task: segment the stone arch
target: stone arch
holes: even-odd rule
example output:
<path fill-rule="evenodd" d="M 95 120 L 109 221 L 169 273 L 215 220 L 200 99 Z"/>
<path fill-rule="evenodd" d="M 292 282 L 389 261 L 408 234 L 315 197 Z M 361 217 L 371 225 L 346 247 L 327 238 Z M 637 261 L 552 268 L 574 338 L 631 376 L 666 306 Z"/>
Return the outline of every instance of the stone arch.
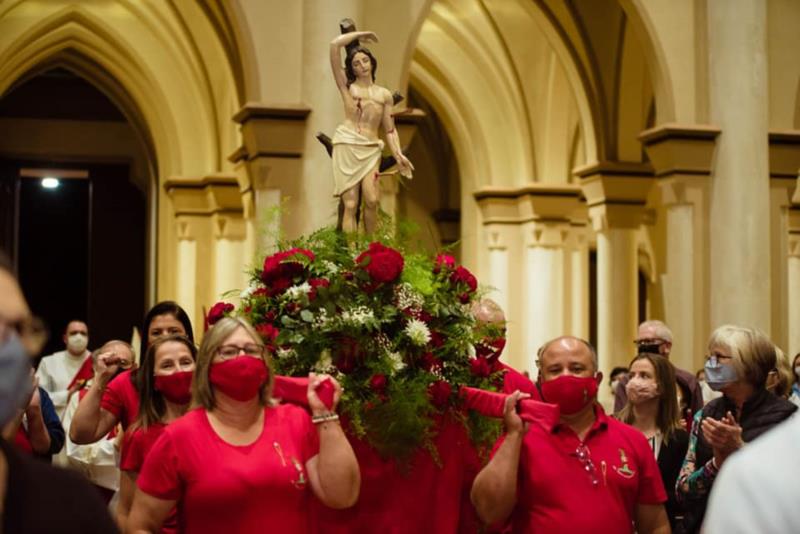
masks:
<path fill-rule="evenodd" d="M 162 184 L 168 179 L 199 179 L 232 170 L 232 165 L 227 158 L 240 144 L 240 135 L 231 117 L 241 107 L 242 77 L 233 75 L 242 68 L 233 65 L 222 41 L 208 14 L 195 5 L 177 7 L 171 2 L 145 4 L 125 2 L 78 4 L 67 2 L 35 3 L 22 0 L 0 9 L 0 95 L 6 93 L 14 84 L 55 66 L 63 66 L 95 85 L 118 106 L 138 134 L 150 160 L 151 181 L 150 208 L 150 240 L 157 248 L 151 247 L 151 256 L 164 265 L 173 265 L 177 254 L 178 232 L 173 207 Z M 158 274 L 154 284 L 158 299 L 175 297 L 178 277 L 174 269 L 161 269 L 151 263 L 150 269 Z"/>

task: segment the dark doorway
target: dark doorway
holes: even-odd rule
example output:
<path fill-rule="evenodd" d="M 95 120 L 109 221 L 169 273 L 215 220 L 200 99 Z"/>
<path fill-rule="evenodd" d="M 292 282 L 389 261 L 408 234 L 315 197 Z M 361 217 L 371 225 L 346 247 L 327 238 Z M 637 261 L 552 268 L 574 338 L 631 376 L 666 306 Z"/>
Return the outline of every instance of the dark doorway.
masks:
<path fill-rule="evenodd" d="M 90 182 L 86 179 L 61 179 L 58 187 L 51 189 L 43 187 L 41 179 L 21 178 L 18 185 L 18 219 L 16 247 L 16 256 L 19 280 L 31 309 L 44 318 L 50 327 L 52 334 L 43 354 L 49 354 L 57 350 L 64 350 L 60 334 L 70 319 L 77 318 L 83 319 L 87 317 L 89 279 L 88 274 L 89 256 Z"/>
<path fill-rule="evenodd" d="M 147 223 L 147 200 L 146 187 L 132 179 L 132 164 L 123 145 L 118 156 L 104 154 L 93 158 L 91 146 L 81 147 L 80 154 L 66 153 L 56 147 L 37 145 L 33 134 L 30 148 L 20 150 L 25 154 L 0 154 L 0 246 L 10 254 L 24 292 L 34 313 L 43 317 L 52 334 L 43 354 L 63 349 L 62 334 L 67 322 L 75 317 L 85 319 L 90 329 L 90 350 L 110 339 L 130 340 L 133 327 L 139 325 L 146 305 Z M 30 131 L 30 124 L 40 121 L 43 127 L 93 121 L 86 128 L 102 128 L 104 123 L 126 124 L 126 118 L 104 94 L 87 81 L 67 70 L 58 68 L 28 79 L 15 86 L 0 99 L 0 119 L 25 121 Z M 51 169 L 59 182 L 58 188 L 42 188 L 43 169 Z M 58 177 L 58 169 L 71 177 Z"/>
<path fill-rule="evenodd" d="M 43 188 L 41 179 L 19 176 L 22 169 L 30 171 L 43 166 L 42 162 L 6 160 L 2 166 L 7 172 L 0 179 L 2 191 L 16 196 L 16 202 L 9 202 L 7 193 L 3 205 L 13 205 L 12 217 L 3 216 L 4 226 L 8 219 L 14 228 L 10 233 L 11 246 L 7 247 L 15 263 L 20 282 L 33 312 L 42 317 L 51 329 L 51 338 L 43 351 L 45 355 L 64 348 L 61 335 L 68 321 L 77 318 L 85 320 L 90 327 L 91 349 L 110 339 L 130 340 L 133 326 L 138 326 L 144 313 L 145 299 L 145 216 L 146 200 L 144 194 L 128 180 L 129 166 L 112 164 L 48 162 L 44 167 L 50 169 L 80 168 L 86 171 L 86 179 L 61 179 L 57 188 Z"/>

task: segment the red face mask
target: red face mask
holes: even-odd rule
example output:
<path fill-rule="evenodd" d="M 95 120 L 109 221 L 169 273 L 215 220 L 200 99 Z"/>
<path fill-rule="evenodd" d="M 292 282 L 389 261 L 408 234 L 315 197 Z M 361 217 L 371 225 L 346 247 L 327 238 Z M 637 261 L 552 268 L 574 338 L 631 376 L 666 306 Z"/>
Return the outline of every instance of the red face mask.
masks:
<path fill-rule="evenodd" d="M 594 377 L 578 377 L 570 375 L 562 375 L 554 379 L 546 381 L 541 383 L 541 391 L 544 401 L 558 405 L 562 415 L 571 415 L 579 412 L 583 409 L 596 398 L 598 388 L 597 379 Z"/>
<path fill-rule="evenodd" d="M 242 355 L 235 358 L 211 365 L 209 376 L 210 383 L 224 394 L 240 402 L 248 401 L 257 396 L 261 388 L 268 380 L 269 372 L 264 360 L 260 357 Z"/>
<path fill-rule="evenodd" d="M 175 372 L 169 375 L 164 375 L 156 376 L 154 386 L 155 390 L 159 391 L 168 401 L 178 404 L 187 404 L 191 399 L 191 384 L 193 376 L 193 371 L 183 371 L 181 372 Z"/>

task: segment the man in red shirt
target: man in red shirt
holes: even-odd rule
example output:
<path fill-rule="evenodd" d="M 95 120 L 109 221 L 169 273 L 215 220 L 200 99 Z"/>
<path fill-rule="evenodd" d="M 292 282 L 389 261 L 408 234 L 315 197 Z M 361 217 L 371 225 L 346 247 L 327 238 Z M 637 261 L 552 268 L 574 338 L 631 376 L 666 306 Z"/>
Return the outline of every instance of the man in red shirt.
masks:
<path fill-rule="evenodd" d="M 629 533 L 635 531 L 641 534 L 668 533 L 671 529 L 663 506 L 666 496 L 659 470 L 647 441 L 639 431 L 607 416 L 596 400 L 597 388 L 603 377 L 598 371 L 596 353 L 589 343 L 577 338 L 565 336 L 546 343 L 539 351 L 539 383 L 543 400 L 559 406 L 560 420 L 554 425 L 524 425 L 515 409 L 516 403 L 527 395 L 517 391 L 506 400 L 505 411 L 506 434 L 499 440 L 491 460 L 476 478 L 470 495 L 480 516 L 486 523 L 493 524 L 511 518 L 513 532 L 558 532 L 562 534 L 585 532 Z"/>
<path fill-rule="evenodd" d="M 506 344 L 505 333 L 506 318 L 502 308 L 493 300 L 484 298 L 474 304 L 472 308 L 473 315 L 479 324 L 492 326 L 502 334 L 497 337 L 483 340 L 476 346 L 476 358 L 486 360 L 492 373 L 502 372 L 502 384 L 498 384 L 503 393 L 512 393 L 517 390 L 529 394 L 532 398 L 539 400 L 537 389 L 531 380 L 515 369 L 499 361 Z"/>

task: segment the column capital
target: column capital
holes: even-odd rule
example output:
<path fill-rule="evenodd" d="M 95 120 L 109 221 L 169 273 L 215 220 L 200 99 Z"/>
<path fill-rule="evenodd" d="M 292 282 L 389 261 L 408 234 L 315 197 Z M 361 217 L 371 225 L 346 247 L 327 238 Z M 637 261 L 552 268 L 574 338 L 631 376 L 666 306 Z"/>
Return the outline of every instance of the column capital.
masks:
<path fill-rule="evenodd" d="M 213 237 L 217 239 L 242 240 L 246 238 L 246 222 L 240 213 L 215 213 L 211 215 L 213 233 Z"/>
<path fill-rule="evenodd" d="M 567 248 L 572 244 L 573 227 L 567 221 L 556 221 L 548 220 L 546 221 L 532 221 L 525 224 L 523 229 L 524 243 L 526 247 Z"/>
<path fill-rule="evenodd" d="M 793 257 L 800 257 L 800 205 L 794 204 L 788 209 L 788 256 Z"/>
<path fill-rule="evenodd" d="M 296 158 L 302 157 L 305 145 L 306 121 L 311 109 L 303 104 L 291 105 L 274 105 L 257 102 L 247 102 L 238 112 L 233 115 L 232 120 L 240 125 L 243 143 L 228 159 L 234 163 L 243 160 L 251 160 L 261 157 Z"/>
<path fill-rule="evenodd" d="M 542 222 L 547 221 L 569 223 L 574 217 L 579 217 L 582 205 L 581 192 L 580 187 L 569 184 L 549 184 L 535 183 L 519 188 L 509 188 L 485 187 L 473 193 L 483 217 L 484 224 L 513 224 L 517 225 L 537 221 Z"/>
<path fill-rule="evenodd" d="M 602 162 L 578 168 L 573 171 L 581 180 L 581 187 L 589 209 L 589 216 L 596 231 L 600 231 L 610 228 L 637 228 L 643 221 L 646 214 L 645 205 L 654 181 L 652 168 L 647 163 L 621 162 Z"/>
<path fill-rule="evenodd" d="M 205 216 L 223 212 L 239 214 L 243 213 L 242 192 L 236 175 L 218 174 L 213 174 L 201 178 L 185 177 L 171 177 L 164 182 L 164 188 L 172 201 L 176 217 L 188 215 Z"/>
<path fill-rule="evenodd" d="M 798 176 L 798 169 L 800 169 L 800 130 L 770 130 L 769 135 L 769 170 L 771 179 L 785 179 L 796 180 Z"/>
<path fill-rule="evenodd" d="M 710 177 L 716 140 L 721 130 L 716 126 L 698 124 L 686 125 L 672 123 L 657 126 L 641 132 L 638 138 L 642 143 L 653 167 L 655 177 L 664 178 L 680 175 L 687 177 L 703 178 Z"/>

